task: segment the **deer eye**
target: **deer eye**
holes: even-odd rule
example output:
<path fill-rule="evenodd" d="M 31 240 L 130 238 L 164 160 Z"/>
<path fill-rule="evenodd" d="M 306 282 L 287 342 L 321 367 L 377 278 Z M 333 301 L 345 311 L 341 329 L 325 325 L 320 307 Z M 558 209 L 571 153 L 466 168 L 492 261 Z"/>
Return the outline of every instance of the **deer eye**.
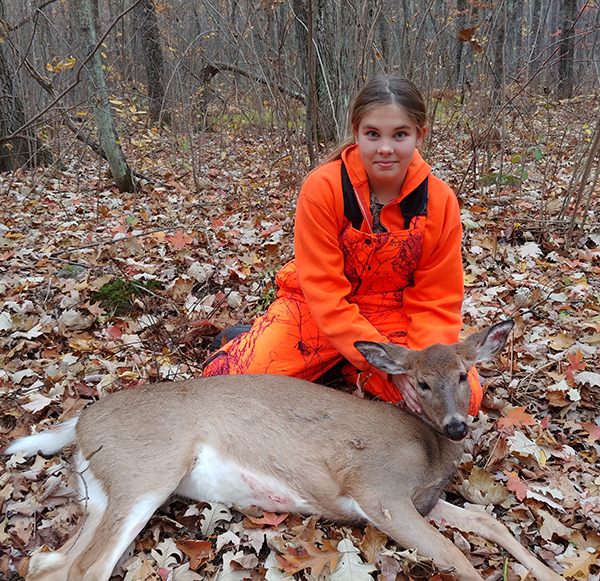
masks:
<path fill-rule="evenodd" d="M 424 391 L 430 390 L 430 389 L 429 385 L 425 382 L 420 382 L 419 380 L 418 385 L 419 389 L 423 390 Z"/>
<path fill-rule="evenodd" d="M 460 382 L 462 383 L 466 381 L 468 381 L 468 375 L 465 373 L 461 373 L 459 379 Z"/>

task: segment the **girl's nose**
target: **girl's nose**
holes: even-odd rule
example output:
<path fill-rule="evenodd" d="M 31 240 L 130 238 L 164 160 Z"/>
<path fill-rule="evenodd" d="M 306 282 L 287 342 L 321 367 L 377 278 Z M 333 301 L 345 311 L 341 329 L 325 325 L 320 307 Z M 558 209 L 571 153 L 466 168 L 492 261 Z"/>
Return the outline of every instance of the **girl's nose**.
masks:
<path fill-rule="evenodd" d="M 389 154 L 393 152 L 393 148 L 390 143 L 386 142 L 388 141 L 383 139 L 379 146 L 378 151 L 379 149 L 379 153 L 385 154 Z"/>

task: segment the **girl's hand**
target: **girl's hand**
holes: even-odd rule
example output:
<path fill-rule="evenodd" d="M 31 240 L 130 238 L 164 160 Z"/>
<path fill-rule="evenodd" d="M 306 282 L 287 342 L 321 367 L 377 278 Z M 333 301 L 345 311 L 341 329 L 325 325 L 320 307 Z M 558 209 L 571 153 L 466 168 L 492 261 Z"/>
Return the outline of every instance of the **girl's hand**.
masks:
<path fill-rule="evenodd" d="M 401 392 L 404 401 L 409 410 L 416 414 L 420 414 L 422 410 L 418 400 L 416 390 L 410 378 L 407 374 L 390 374 L 389 378 L 399 390 Z"/>

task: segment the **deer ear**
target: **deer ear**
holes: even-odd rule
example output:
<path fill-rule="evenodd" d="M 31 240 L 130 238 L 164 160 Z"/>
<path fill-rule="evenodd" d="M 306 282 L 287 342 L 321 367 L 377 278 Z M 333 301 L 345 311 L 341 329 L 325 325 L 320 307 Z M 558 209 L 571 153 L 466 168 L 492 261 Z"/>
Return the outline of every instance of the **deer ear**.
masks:
<path fill-rule="evenodd" d="M 386 373 L 395 374 L 406 373 L 409 366 L 407 357 L 411 352 L 411 350 L 401 346 L 390 343 L 382 343 L 366 341 L 358 341 L 353 344 L 370 364 Z"/>
<path fill-rule="evenodd" d="M 514 325 L 514 319 L 508 319 L 489 328 L 481 330 L 469 336 L 460 346 L 461 349 L 468 349 L 470 355 L 469 359 L 476 363 L 489 360 L 495 357 L 504 348 L 510 332 Z"/>

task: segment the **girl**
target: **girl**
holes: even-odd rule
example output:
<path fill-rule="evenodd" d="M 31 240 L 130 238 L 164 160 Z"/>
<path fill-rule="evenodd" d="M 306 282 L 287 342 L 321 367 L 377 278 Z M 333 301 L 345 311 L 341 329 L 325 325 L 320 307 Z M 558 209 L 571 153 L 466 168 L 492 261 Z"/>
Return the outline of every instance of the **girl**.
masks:
<path fill-rule="evenodd" d="M 391 74 L 370 80 L 358 95 L 351 113 L 353 140 L 332 154 L 328 160 L 308 175 L 299 195 L 295 223 L 295 259 L 284 266 L 277 276 L 278 294 L 266 315 L 257 319 L 249 331 L 230 341 L 205 363 L 203 375 L 272 373 L 314 380 L 344 358 L 358 372 L 363 388 L 378 397 L 396 404 L 403 400 L 414 413 L 420 413 L 415 387 L 405 374 L 387 375 L 371 366 L 353 345 L 358 340 L 395 343 L 417 350 L 434 343 L 455 343 L 462 326 L 463 275 L 461 256 L 462 231 L 457 200 L 450 187 L 430 173 L 431 169 L 417 151 L 425 135 L 426 108 L 421 94 L 412 82 Z M 468 373 L 472 393 L 470 413 L 476 416 L 483 394 L 475 368 Z"/>

